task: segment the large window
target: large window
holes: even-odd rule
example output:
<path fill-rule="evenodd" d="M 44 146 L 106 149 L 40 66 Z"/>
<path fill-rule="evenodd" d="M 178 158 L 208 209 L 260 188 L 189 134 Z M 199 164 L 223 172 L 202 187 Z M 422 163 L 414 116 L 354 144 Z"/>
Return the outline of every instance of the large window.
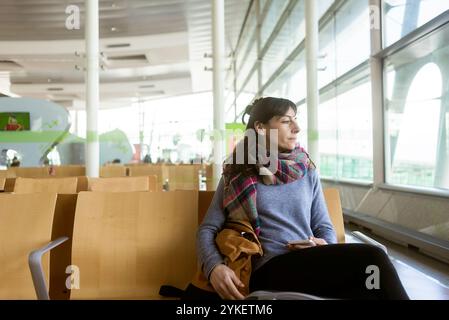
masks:
<path fill-rule="evenodd" d="M 269 80 L 275 70 L 282 64 L 297 45 L 305 38 L 304 1 L 300 1 L 299 0 L 293 8 L 278 34 L 263 58 L 262 81 L 265 82 Z"/>
<path fill-rule="evenodd" d="M 388 46 L 402 38 L 414 30 L 437 16 L 443 12 L 449 9 L 449 0 L 384 0 L 383 3 L 384 18 L 385 22 L 384 39 L 384 45 Z"/>
<path fill-rule="evenodd" d="M 444 28 L 393 55 L 386 60 L 386 92 L 387 154 L 387 182 L 391 184 L 400 185 L 449 189 L 449 134 L 448 82 L 449 66 L 447 57 L 449 53 L 448 39 L 449 35 L 449 26 Z"/>
<path fill-rule="evenodd" d="M 369 58 L 370 52 L 370 34 L 368 0 L 350 0 L 334 14 L 331 20 L 320 33 L 320 52 L 323 58 L 320 61 L 320 67 L 322 71 L 319 74 L 319 88 L 334 80 Z"/>
<path fill-rule="evenodd" d="M 256 62 L 257 60 L 256 28 L 257 24 L 256 6 L 253 4 L 251 7 L 246 24 L 245 25 L 239 45 L 236 51 L 236 65 L 237 85 L 241 87 L 244 85 L 244 82 L 250 71 Z"/>
<path fill-rule="evenodd" d="M 371 181 L 373 177 L 372 154 L 372 127 L 371 104 L 370 100 L 371 90 L 370 82 L 365 82 L 343 93 L 338 92 L 341 90 L 345 91 L 345 86 L 337 87 L 335 91 L 336 96 L 322 102 L 319 107 L 319 132 L 320 136 L 319 143 L 321 158 L 321 176 L 338 180 L 348 180 Z"/>
<path fill-rule="evenodd" d="M 348 0 L 342 5 L 333 6 L 334 0 L 318 1 L 319 17 L 328 13 L 325 25 L 320 25 L 320 53 L 324 56 L 319 62 L 319 83 L 321 104 L 319 108 L 319 128 L 320 134 L 321 172 L 324 177 L 339 179 L 363 181 L 372 181 L 372 135 L 371 112 L 371 88 L 369 77 L 370 33 L 368 0 Z M 286 1 L 274 0 L 267 2 L 268 11 L 261 28 L 262 46 L 266 44 L 266 40 L 272 36 L 274 40 L 262 58 L 261 75 L 262 95 L 287 98 L 299 104 L 299 115 L 301 130 L 300 138 L 302 145 L 306 146 L 307 133 L 306 70 L 305 47 L 300 45 L 305 38 L 305 1 Z M 247 55 L 240 73 L 237 77 L 237 89 L 244 87 L 237 99 L 237 114 L 241 113 L 257 91 L 253 89 L 257 83 L 258 71 L 254 69 L 255 59 L 252 53 Z M 278 22 L 288 5 L 291 8 L 283 23 Z M 248 83 L 242 83 L 250 69 L 254 71 Z M 274 25 L 282 26 L 279 30 L 275 30 Z M 292 52 L 298 52 L 293 57 Z"/>
<path fill-rule="evenodd" d="M 254 72 L 248 82 L 244 89 L 238 96 L 237 99 L 237 103 L 236 114 L 238 119 L 236 119 L 237 122 L 241 121 L 241 116 L 244 111 L 249 104 L 251 104 L 257 92 L 257 72 Z"/>
<path fill-rule="evenodd" d="M 384 47 L 396 44 L 395 51 L 387 50 L 372 56 L 371 40 L 375 44 L 377 37 L 371 37 L 376 31 L 370 29 L 370 0 L 317 0 L 320 19 L 319 34 L 318 86 L 319 90 L 318 125 L 320 158 L 319 167 L 321 177 L 333 180 L 364 184 L 379 180 L 382 172 L 385 184 L 404 190 L 412 188 L 419 192 L 426 187 L 430 192 L 441 191 L 446 194 L 449 188 L 449 25 L 441 22 L 449 7 L 449 0 L 384 0 L 381 30 Z M 247 106 L 257 94 L 287 98 L 297 103 L 300 129 L 299 141 L 307 150 L 308 144 L 306 62 L 304 41 L 305 0 L 263 0 L 262 14 L 267 14 L 261 25 L 262 51 L 257 55 L 257 32 L 245 36 L 252 44 L 244 42 L 240 72 L 237 76 L 237 115 Z M 399 198 L 392 198 L 395 205 L 375 213 L 378 218 L 441 238 L 447 239 L 447 218 L 443 207 L 431 207 L 423 216 L 420 209 L 411 210 L 410 214 L 392 207 L 404 207 Z M 429 33 L 410 39 L 401 49 L 398 41 L 438 16 L 433 25 L 440 21 L 442 25 Z M 385 155 L 385 162 L 373 164 L 373 151 Z M 384 150 L 372 149 L 381 145 L 373 142 L 373 132 L 386 145 Z M 372 105 L 373 94 L 384 99 L 384 104 Z M 376 126 L 373 131 L 373 111 L 376 118 Z M 381 64 L 372 64 L 377 58 Z M 383 90 L 378 88 L 382 82 Z"/>
<path fill-rule="evenodd" d="M 323 58 L 319 62 L 320 70 L 318 80 L 321 91 L 318 121 L 319 125 L 320 170 L 323 177 L 339 180 L 373 181 L 372 147 L 371 86 L 369 80 L 369 66 L 366 62 L 370 55 L 370 41 L 369 8 L 367 0 L 350 0 L 338 9 L 320 32 L 320 52 Z"/>
<path fill-rule="evenodd" d="M 306 71 L 304 51 L 298 57 L 294 59 L 291 63 L 271 84 L 271 85 L 266 88 L 264 94 L 270 96 L 284 97 L 290 99 L 291 101 L 298 102 L 306 97 Z"/>
<path fill-rule="evenodd" d="M 273 31 L 277 23 L 289 1 L 287 0 L 273 0 L 269 1 L 267 14 L 262 24 L 261 29 L 261 47 L 263 47 L 266 43 Z"/>
<path fill-rule="evenodd" d="M 257 46 L 255 42 L 251 42 L 249 47 L 248 47 L 246 52 L 241 61 L 237 59 L 237 87 L 240 88 L 245 85 L 245 81 L 257 61 Z M 254 41 L 255 39 L 255 34 L 253 39 Z"/>
<path fill-rule="evenodd" d="M 248 102 L 247 98 L 258 92 L 258 83 L 260 82 L 261 88 L 265 88 L 261 94 L 265 96 L 282 96 L 296 102 L 304 99 L 306 95 L 306 73 L 304 57 L 304 51 L 298 51 L 297 56 L 291 56 L 305 38 L 305 0 L 259 0 L 261 26 L 259 48 L 264 49 L 268 43 L 268 39 L 272 37 L 272 42 L 265 52 L 263 57 L 258 62 L 257 42 L 258 36 L 255 23 L 257 19 L 256 0 L 251 7 L 236 53 L 236 91 L 245 93 L 237 98 L 237 109 L 241 112 Z M 317 0 L 319 18 L 323 17 L 335 2 L 334 0 Z M 226 115 L 227 119 L 234 114 L 234 109 L 230 107 L 230 96 L 226 104 Z M 280 23 L 281 16 L 286 12 L 285 21 Z M 228 90 L 231 87 L 227 80 Z M 232 76 L 232 72 L 228 72 L 228 76 Z M 347 59 L 354 62 L 354 58 Z M 359 0 L 353 3 L 358 5 Z M 367 0 L 360 1 L 364 4 Z M 288 6 L 290 11 L 285 11 Z M 368 36 L 365 40 L 369 43 Z M 351 32 L 357 32 L 356 28 Z M 337 76 L 335 72 L 331 76 Z M 260 73 L 258 68 L 260 62 Z M 273 77 L 274 73 L 278 76 Z M 250 84 L 246 83 L 249 79 Z M 242 101 L 243 105 L 239 105 Z"/>

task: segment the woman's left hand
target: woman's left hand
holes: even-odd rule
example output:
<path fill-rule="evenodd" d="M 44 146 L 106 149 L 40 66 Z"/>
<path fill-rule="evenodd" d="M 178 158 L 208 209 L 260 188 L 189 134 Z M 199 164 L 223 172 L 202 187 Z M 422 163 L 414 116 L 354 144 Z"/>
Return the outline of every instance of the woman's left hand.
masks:
<path fill-rule="evenodd" d="M 325 240 L 321 238 L 309 237 L 309 239 L 313 241 L 316 245 L 317 246 L 321 246 L 329 244 Z"/>

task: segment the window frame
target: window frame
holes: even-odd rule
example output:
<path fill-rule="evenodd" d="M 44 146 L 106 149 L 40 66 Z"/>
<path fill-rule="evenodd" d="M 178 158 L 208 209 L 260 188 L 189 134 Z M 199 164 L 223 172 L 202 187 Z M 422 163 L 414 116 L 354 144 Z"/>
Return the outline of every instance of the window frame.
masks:
<path fill-rule="evenodd" d="M 383 161 L 380 169 L 382 172 L 382 180 L 375 183 L 375 186 L 382 190 L 391 191 L 397 191 L 414 194 L 448 198 L 449 196 L 449 190 L 432 187 L 424 187 L 391 183 L 387 182 L 387 174 L 391 169 L 388 163 L 390 157 L 389 153 L 387 140 L 389 136 L 387 123 L 388 119 L 387 105 L 387 83 L 386 79 L 387 75 L 387 71 L 386 61 L 395 54 L 412 46 L 422 40 L 426 37 L 438 32 L 449 24 L 449 9 L 408 34 L 396 42 L 385 48 L 373 53 L 372 58 L 380 63 L 382 70 L 381 79 L 373 78 L 373 81 L 381 81 L 382 85 L 382 122 L 383 143 L 384 147 L 383 152 Z M 384 23 L 381 23 L 381 35 L 384 31 Z M 381 8 L 385 2 L 382 0 Z M 382 19 L 384 19 L 382 10 Z M 376 169 L 374 174 L 376 177 Z"/>

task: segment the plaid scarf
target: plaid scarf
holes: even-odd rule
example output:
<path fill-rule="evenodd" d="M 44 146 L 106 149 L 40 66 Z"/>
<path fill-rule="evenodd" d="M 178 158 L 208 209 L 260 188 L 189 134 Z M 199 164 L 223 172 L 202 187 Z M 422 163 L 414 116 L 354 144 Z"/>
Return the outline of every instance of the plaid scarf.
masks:
<path fill-rule="evenodd" d="M 289 153 L 279 153 L 277 164 L 277 172 L 273 175 L 265 166 L 256 165 L 259 169 L 259 176 L 246 176 L 241 173 L 234 176 L 228 174 L 224 174 L 224 196 L 223 205 L 229 221 L 249 221 L 252 225 L 257 236 L 260 234 L 260 219 L 258 215 L 256 204 L 256 200 L 257 192 L 256 185 L 259 181 L 266 185 L 279 185 L 291 183 L 306 176 L 310 169 L 315 169 L 315 166 L 305 149 L 297 145 L 295 149 Z M 233 164 L 225 164 L 224 168 L 229 165 Z"/>

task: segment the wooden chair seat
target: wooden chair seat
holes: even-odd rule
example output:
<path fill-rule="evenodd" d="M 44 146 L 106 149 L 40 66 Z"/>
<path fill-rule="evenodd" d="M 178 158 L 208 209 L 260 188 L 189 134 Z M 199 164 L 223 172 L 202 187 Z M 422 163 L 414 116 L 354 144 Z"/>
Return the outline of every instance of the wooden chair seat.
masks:
<path fill-rule="evenodd" d="M 45 245 L 51 241 L 52 235 L 52 228 L 57 196 L 57 194 L 37 193 L 31 194 L 0 194 L 0 263 L 1 267 L 0 278 L 0 299 L 36 299 L 36 295 L 31 275 L 28 264 L 28 256 L 32 251 Z M 48 282 L 49 266 L 49 255 L 45 255 L 43 259 L 43 266 Z"/>
<path fill-rule="evenodd" d="M 121 193 L 81 192 L 78 196 L 73 233 L 72 262 L 80 272 L 80 289 L 71 289 L 71 299 L 159 299 L 158 291 L 161 285 L 166 283 L 184 288 L 189 282 L 196 267 L 195 242 L 198 210 L 198 193 L 194 191 L 176 191 L 174 192 L 135 192 Z"/>

